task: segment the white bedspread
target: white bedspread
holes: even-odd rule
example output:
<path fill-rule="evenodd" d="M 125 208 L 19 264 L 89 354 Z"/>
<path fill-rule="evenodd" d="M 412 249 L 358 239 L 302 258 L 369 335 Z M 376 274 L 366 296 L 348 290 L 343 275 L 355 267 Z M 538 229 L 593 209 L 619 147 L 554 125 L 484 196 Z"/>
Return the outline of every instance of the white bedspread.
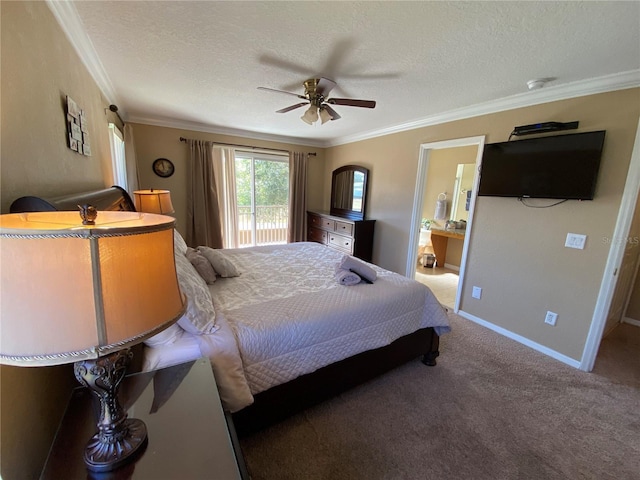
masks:
<path fill-rule="evenodd" d="M 424 327 L 435 327 L 437 334 L 443 334 L 450 330 L 446 313 L 429 289 L 418 282 L 374 266 L 379 278 L 372 284 L 363 283 L 353 286 L 342 286 L 337 284 L 334 277 L 335 264 L 343 257 L 341 253 L 316 243 L 299 243 L 295 244 L 242 249 L 223 250 L 242 274 L 237 278 L 220 278 L 210 287 L 217 316 L 228 324 L 236 338 L 246 380 L 251 392 L 255 394 L 363 351 L 387 345 L 398 338 Z"/>

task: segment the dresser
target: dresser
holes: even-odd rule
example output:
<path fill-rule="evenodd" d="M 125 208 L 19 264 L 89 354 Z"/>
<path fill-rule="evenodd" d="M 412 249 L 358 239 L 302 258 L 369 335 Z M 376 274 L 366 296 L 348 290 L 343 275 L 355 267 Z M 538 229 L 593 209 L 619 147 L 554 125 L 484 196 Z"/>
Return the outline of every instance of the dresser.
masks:
<path fill-rule="evenodd" d="M 370 263 L 372 261 L 373 239 L 375 220 L 353 220 L 345 218 L 333 216 L 325 212 L 315 211 L 307 211 L 307 241 L 317 242 L 339 251 L 352 255 Z"/>

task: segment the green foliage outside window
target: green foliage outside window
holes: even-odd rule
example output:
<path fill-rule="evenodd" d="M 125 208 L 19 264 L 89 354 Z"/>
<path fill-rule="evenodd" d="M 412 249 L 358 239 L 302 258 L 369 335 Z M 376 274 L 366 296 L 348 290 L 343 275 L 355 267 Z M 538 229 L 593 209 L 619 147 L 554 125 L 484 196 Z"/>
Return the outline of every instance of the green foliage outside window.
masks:
<path fill-rule="evenodd" d="M 287 205 L 289 196 L 289 165 L 285 162 L 279 162 L 268 160 L 255 160 L 256 196 L 256 205 Z M 236 190 L 239 206 L 247 206 L 251 205 L 251 159 L 236 157 Z"/>
<path fill-rule="evenodd" d="M 263 206 L 288 205 L 289 174 L 287 162 L 283 162 L 255 159 L 255 185 L 256 205 Z M 251 159 L 236 157 L 236 179 L 237 201 L 238 206 L 251 206 Z"/>

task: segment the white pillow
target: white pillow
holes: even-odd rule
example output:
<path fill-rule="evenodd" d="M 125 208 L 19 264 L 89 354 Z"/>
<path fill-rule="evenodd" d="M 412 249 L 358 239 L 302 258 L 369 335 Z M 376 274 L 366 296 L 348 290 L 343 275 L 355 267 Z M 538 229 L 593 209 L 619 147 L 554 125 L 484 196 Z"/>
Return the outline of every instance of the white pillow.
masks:
<path fill-rule="evenodd" d="M 176 322 L 169 327 L 157 334 L 145 340 L 144 344 L 150 347 L 167 346 L 173 344 L 177 339 L 181 337 L 184 331 Z"/>
<path fill-rule="evenodd" d="M 213 333 L 217 328 L 215 321 L 215 311 L 213 305 L 211 296 L 206 283 L 186 257 L 185 255 L 175 255 L 177 273 L 179 284 L 183 294 L 187 296 L 187 305 L 185 313 L 177 322 L 185 331 L 198 335 L 200 334 Z"/>
<path fill-rule="evenodd" d="M 227 256 L 218 249 L 214 249 L 206 246 L 200 246 L 196 249 L 210 262 L 217 274 L 224 278 L 232 277 L 236 277 L 240 275 L 236 267 Z"/>
<path fill-rule="evenodd" d="M 178 231 L 174 228 L 174 252 L 177 256 L 178 254 L 182 255 L 185 255 L 188 247 L 184 239 Z"/>

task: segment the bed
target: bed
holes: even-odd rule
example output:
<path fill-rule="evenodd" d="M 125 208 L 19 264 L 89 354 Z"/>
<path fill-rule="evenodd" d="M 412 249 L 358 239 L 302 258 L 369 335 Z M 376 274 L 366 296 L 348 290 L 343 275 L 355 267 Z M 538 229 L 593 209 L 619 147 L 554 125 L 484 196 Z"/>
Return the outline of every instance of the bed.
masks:
<path fill-rule="evenodd" d="M 362 283 L 351 286 L 338 285 L 335 278 L 335 267 L 344 255 L 319 244 L 306 242 L 241 249 L 188 249 L 181 236 L 175 232 L 176 263 L 181 287 L 189 299 L 187 313 L 173 326 L 145 343 L 143 370 L 153 370 L 205 356 L 210 358 L 225 409 L 232 413 L 236 430 L 242 435 L 259 429 L 418 357 L 427 365 L 434 366 L 439 352 L 439 336 L 450 329 L 446 312 L 429 289 L 420 283 L 370 264 L 366 265 L 375 270 L 377 278 L 372 284 Z M 114 188 L 48 200 L 26 196 L 13 203 L 12 212 L 42 209 L 72 209 L 76 205 L 99 199 L 98 209 L 134 209 L 124 190 Z M 218 274 L 213 279 L 197 265 L 206 257 Z"/>

